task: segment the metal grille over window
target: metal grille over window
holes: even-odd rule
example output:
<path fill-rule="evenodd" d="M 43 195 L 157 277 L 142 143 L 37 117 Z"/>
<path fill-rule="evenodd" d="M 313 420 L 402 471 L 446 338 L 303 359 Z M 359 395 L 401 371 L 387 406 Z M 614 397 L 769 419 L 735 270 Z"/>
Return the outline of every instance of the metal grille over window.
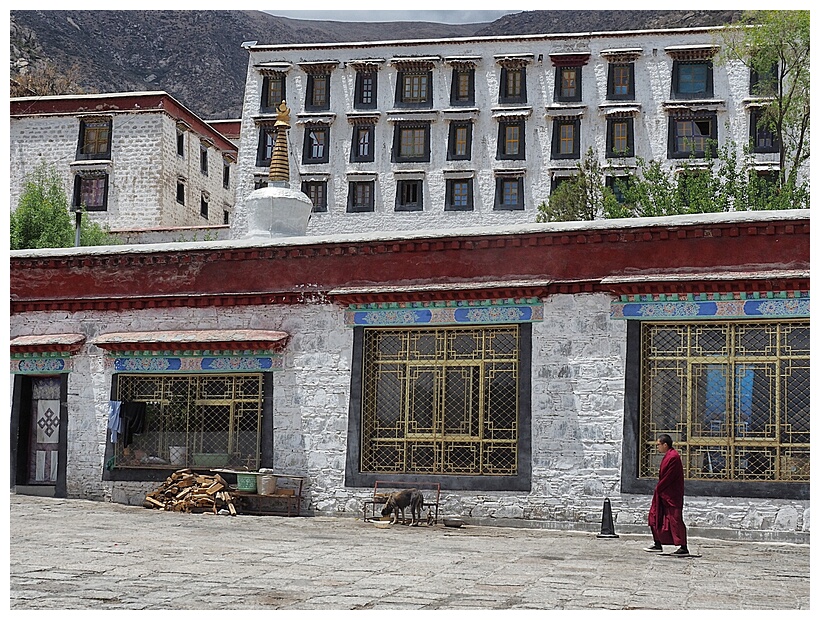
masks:
<path fill-rule="evenodd" d="M 118 376 L 117 400 L 122 401 L 125 409 L 128 403 L 145 403 L 145 416 L 140 432 L 125 433 L 115 445 L 116 467 L 203 467 L 246 466 L 252 469 L 258 468 L 260 457 L 260 438 L 263 391 L 261 374 L 211 375 L 122 375 Z"/>
<path fill-rule="evenodd" d="M 361 472 L 504 476 L 517 475 L 518 400 L 520 336 L 518 326 L 495 326 L 486 328 L 394 329 L 365 329 L 364 341 Z"/>
<path fill-rule="evenodd" d="M 645 324 L 642 328 L 642 372 L 640 477 L 656 477 L 660 458 L 653 445 L 658 434 L 669 433 L 682 457 L 686 478 L 712 480 L 809 482 L 810 443 L 809 322 L 772 323 Z"/>

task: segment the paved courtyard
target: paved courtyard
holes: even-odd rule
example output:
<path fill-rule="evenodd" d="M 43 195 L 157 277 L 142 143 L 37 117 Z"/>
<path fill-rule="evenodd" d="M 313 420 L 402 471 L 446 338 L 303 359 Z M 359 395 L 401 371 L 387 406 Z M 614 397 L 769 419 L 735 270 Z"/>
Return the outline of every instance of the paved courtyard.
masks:
<path fill-rule="evenodd" d="M 643 552 L 649 537 L 622 533 L 618 539 L 598 539 L 595 534 L 502 527 L 466 526 L 462 528 L 393 526 L 384 528 L 352 518 L 243 516 L 172 513 L 110 503 L 10 495 L 10 609 L 156 610 L 171 609 L 225 610 L 244 609 L 665 609 L 810 609 L 809 545 L 747 542 L 692 538 L 689 548 L 701 558 L 664 557 Z"/>

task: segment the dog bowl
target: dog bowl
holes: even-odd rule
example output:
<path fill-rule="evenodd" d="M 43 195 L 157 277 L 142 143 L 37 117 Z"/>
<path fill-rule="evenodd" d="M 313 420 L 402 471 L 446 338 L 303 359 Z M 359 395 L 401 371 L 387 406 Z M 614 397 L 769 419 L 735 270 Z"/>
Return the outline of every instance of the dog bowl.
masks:
<path fill-rule="evenodd" d="M 449 517 L 445 517 L 442 521 L 446 527 L 459 528 L 466 524 L 461 518 Z"/>

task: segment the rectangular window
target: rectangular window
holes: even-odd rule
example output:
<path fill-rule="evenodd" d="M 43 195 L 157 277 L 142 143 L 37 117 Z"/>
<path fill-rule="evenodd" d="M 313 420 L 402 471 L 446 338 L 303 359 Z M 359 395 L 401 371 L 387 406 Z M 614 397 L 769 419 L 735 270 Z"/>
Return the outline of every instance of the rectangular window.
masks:
<path fill-rule="evenodd" d="M 717 137 L 716 114 L 705 115 L 687 118 L 674 117 L 670 119 L 669 158 L 705 157 L 708 152 L 714 154 Z"/>
<path fill-rule="evenodd" d="M 305 110 L 329 110 L 329 92 L 330 74 L 309 74 L 307 82 L 307 94 L 305 106 Z"/>
<path fill-rule="evenodd" d="M 499 99 L 499 103 L 526 103 L 527 99 L 526 88 L 526 70 L 524 67 L 518 68 L 510 68 L 502 67 L 500 84 Z"/>
<path fill-rule="evenodd" d="M 361 446 L 357 471 L 384 474 L 420 474 L 466 476 L 516 476 L 519 472 L 519 440 L 521 433 L 521 327 L 514 325 L 484 327 L 455 327 L 408 329 L 365 328 L 363 334 L 361 384 Z"/>
<path fill-rule="evenodd" d="M 523 181 L 523 177 L 501 177 L 496 179 L 496 188 L 494 210 L 524 210 Z"/>
<path fill-rule="evenodd" d="M 200 170 L 202 175 L 208 176 L 208 153 L 207 146 L 201 144 L 200 151 Z"/>
<path fill-rule="evenodd" d="M 473 211 L 473 192 L 472 187 L 473 183 L 473 179 L 447 179 L 446 184 L 445 211 Z"/>
<path fill-rule="evenodd" d="M 179 157 L 184 157 L 185 153 L 185 147 L 184 149 L 185 141 L 185 134 L 181 131 L 177 131 L 177 153 Z"/>
<path fill-rule="evenodd" d="M 80 133 L 77 157 L 79 159 L 110 159 L 111 139 L 111 119 L 85 119 L 80 121 Z"/>
<path fill-rule="evenodd" d="M 674 61 L 673 66 L 672 89 L 673 97 L 680 99 L 691 99 L 713 97 L 713 73 L 711 61 Z"/>
<path fill-rule="evenodd" d="M 209 199 L 207 195 L 203 194 L 201 195 L 200 210 L 200 215 L 207 219 L 209 215 Z"/>
<path fill-rule="evenodd" d="M 635 100 L 634 81 L 634 63 L 610 63 L 608 71 L 608 84 L 607 99 L 614 100 Z"/>
<path fill-rule="evenodd" d="M 423 180 L 400 180 L 397 182 L 395 211 L 423 211 Z"/>
<path fill-rule="evenodd" d="M 429 143 L 430 129 L 430 123 L 397 123 L 394 130 L 393 157 L 393 161 L 398 162 L 411 161 L 430 162 L 430 147 Z"/>
<path fill-rule="evenodd" d="M 374 211 L 374 197 L 375 181 L 351 181 L 349 184 L 347 212 L 370 212 Z"/>
<path fill-rule="evenodd" d="M 358 108 L 371 109 L 377 107 L 377 73 L 374 71 L 358 71 L 356 77 L 354 103 L 354 107 Z"/>
<path fill-rule="evenodd" d="M 503 121 L 502 119 L 499 123 L 497 154 L 496 158 L 500 160 L 521 160 L 525 159 L 525 120 Z"/>
<path fill-rule="evenodd" d="M 277 107 L 282 101 L 286 100 L 285 77 L 283 72 L 263 77 L 262 104 L 261 102 L 262 111 L 268 113 L 275 112 Z"/>
<path fill-rule="evenodd" d="M 132 435 L 129 444 L 122 440 L 115 444 L 115 467 L 168 468 L 196 467 L 203 468 L 246 466 L 255 471 L 260 465 L 263 395 L 263 374 L 197 375 L 180 375 L 118 374 L 114 400 L 145 404 L 145 413 L 140 432 Z"/>
<path fill-rule="evenodd" d="M 325 163 L 329 162 L 329 127 L 320 125 L 305 125 L 305 132 L 302 164 Z"/>
<path fill-rule="evenodd" d="M 184 205 L 185 203 L 185 184 L 183 180 L 178 180 L 176 188 L 176 200 L 179 204 Z"/>
<path fill-rule="evenodd" d="M 556 86 L 555 97 L 556 101 L 572 102 L 581 101 L 581 67 L 564 66 L 562 67 L 556 67 Z"/>
<path fill-rule="evenodd" d="M 400 71 L 398 75 L 396 98 L 396 105 L 407 107 L 432 107 L 432 71 Z"/>
<path fill-rule="evenodd" d="M 473 105 L 475 102 L 475 73 L 474 69 L 458 68 L 454 68 L 452 74 L 451 92 L 450 103 L 455 106 L 464 105 Z"/>
<path fill-rule="evenodd" d="M 471 157 L 471 146 L 472 122 L 450 122 L 449 132 L 447 160 L 469 160 Z"/>
<path fill-rule="evenodd" d="M 753 144 L 753 151 L 756 153 L 773 153 L 779 151 L 779 142 L 775 133 L 765 121 L 763 111 L 757 110 L 753 110 L 750 115 L 750 131 Z"/>
<path fill-rule="evenodd" d="M 262 126 L 259 131 L 259 141 L 258 145 L 256 167 L 265 167 L 270 166 L 274 142 L 275 142 L 276 129 L 271 126 Z"/>
<path fill-rule="evenodd" d="M 689 480 L 715 480 L 745 482 L 775 481 L 809 482 L 810 437 L 809 324 L 807 320 L 790 322 L 749 322 L 645 323 L 640 325 L 640 390 L 638 479 L 657 477 L 660 456 L 655 449 L 655 441 L 659 433 L 669 433 L 683 461 L 685 477 Z M 732 495 L 744 495 L 739 488 L 733 487 Z"/>
<path fill-rule="evenodd" d="M 615 118 L 607 120 L 607 158 L 630 157 L 634 157 L 633 118 Z"/>
<path fill-rule="evenodd" d="M 357 125 L 353 126 L 350 162 L 370 162 L 374 161 L 374 135 L 375 127 L 372 125 Z"/>
<path fill-rule="evenodd" d="M 230 223 L 230 212 L 224 209 L 223 214 L 223 225 L 229 225 Z"/>
<path fill-rule="evenodd" d="M 302 183 L 301 191 L 308 196 L 313 204 L 313 212 L 317 213 L 322 212 L 327 212 L 328 208 L 327 201 L 327 181 L 306 181 Z"/>
<path fill-rule="evenodd" d="M 779 89 L 778 85 L 779 65 L 776 63 L 765 70 L 761 71 L 754 68 L 750 69 L 750 88 L 749 93 L 756 96 L 769 97 L 776 96 Z"/>
<path fill-rule="evenodd" d="M 107 211 L 108 174 L 93 174 L 91 175 L 85 174 L 75 176 L 73 202 L 73 207 L 81 207 L 88 211 Z"/>
<path fill-rule="evenodd" d="M 618 203 L 624 204 L 626 200 L 624 193 L 630 186 L 631 180 L 629 176 L 626 175 L 622 176 L 606 176 L 605 181 L 606 187 L 610 189 Z"/>
<path fill-rule="evenodd" d="M 552 159 L 576 159 L 580 158 L 580 119 L 555 119 L 553 123 L 552 150 Z"/>
<path fill-rule="evenodd" d="M 228 189 L 230 185 L 230 174 L 231 168 L 229 162 L 223 162 L 223 188 Z"/>

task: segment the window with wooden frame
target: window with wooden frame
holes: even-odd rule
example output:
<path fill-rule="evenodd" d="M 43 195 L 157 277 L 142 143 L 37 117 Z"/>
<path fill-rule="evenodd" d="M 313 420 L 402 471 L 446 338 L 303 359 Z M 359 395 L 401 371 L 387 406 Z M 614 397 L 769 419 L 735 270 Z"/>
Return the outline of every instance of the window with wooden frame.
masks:
<path fill-rule="evenodd" d="M 497 151 L 496 158 L 500 160 L 522 160 L 526 158 L 525 141 L 525 132 L 526 122 L 522 119 L 508 119 L 499 121 L 498 126 Z"/>
<path fill-rule="evenodd" d="M 471 159 L 472 125 L 472 121 L 451 121 L 449 128 L 449 132 L 447 156 L 447 160 L 467 160 Z"/>
<path fill-rule="evenodd" d="M 563 102 L 576 102 L 581 101 L 582 97 L 581 86 L 581 80 L 582 66 L 556 66 L 555 87 L 555 100 Z"/>
<path fill-rule="evenodd" d="M 374 211 L 374 204 L 375 182 L 371 180 L 358 180 L 349 182 L 347 212 L 353 213 L 358 212 L 370 212 Z"/>
<path fill-rule="evenodd" d="M 111 159 L 111 137 L 112 119 L 108 117 L 105 118 L 88 118 L 80 120 L 80 130 L 77 153 L 77 159 L 87 160 L 100 159 Z"/>
<path fill-rule="evenodd" d="M 635 100 L 634 71 L 634 62 L 610 62 L 608 68 L 607 95 L 607 99 L 612 100 Z"/>
<path fill-rule="evenodd" d="M 452 75 L 450 99 L 451 105 L 458 106 L 473 105 L 475 102 L 475 71 L 474 67 L 460 66 L 453 67 Z"/>
<path fill-rule="evenodd" d="M 423 211 L 423 181 L 419 179 L 404 179 L 397 181 L 396 194 L 395 211 L 399 212 L 416 211 Z"/>
<path fill-rule="evenodd" d="M 633 117 L 615 117 L 607 119 L 607 131 L 606 154 L 606 158 L 634 157 L 635 153 L 634 146 Z"/>
<path fill-rule="evenodd" d="M 432 71 L 423 69 L 408 69 L 398 71 L 395 103 L 397 107 L 432 107 Z"/>
<path fill-rule="evenodd" d="M 674 116 L 669 118 L 669 133 L 668 158 L 675 158 L 704 157 L 709 153 L 714 154 L 716 150 L 717 132 L 717 118 L 715 113 L 708 113 L 689 116 Z"/>
<path fill-rule="evenodd" d="M 375 126 L 370 124 L 357 124 L 353 126 L 352 133 L 350 162 L 370 162 L 374 161 L 374 145 Z"/>
<path fill-rule="evenodd" d="M 501 67 L 501 72 L 499 94 L 499 103 L 527 103 L 526 80 L 526 66 L 511 65 Z"/>
<path fill-rule="evenodd" d="M 315 180 L 313 181 L 303 181 L 301 185 L 301 191 L 309 197 L 313 205 L 312 212 L 317 213 L 327 212 L 328 208 L 327 193 L 327 181 L 321 180 Z"/>
<path fill-rule="evenodd" d="M 277 129 L 271 124 L 265 125 L 259 127 L 259 138 L 257 150 L 256 167 L 266 167 L 270 166 Z"/>
<path fill-rule="evenodd" d="M 561 118 L 553 120 L 552 155 L 552 159 L 580 159 L 580 119 L 576 118 Z"/>
<path fill-rule="evenodd" d="M 473 199 L 473 178 L 454 178 L 446 180 L 445 211 L 470 211 L 474 210 Z"/>
<path fill-rule="evenodd" d="M 430 162 L 430 122 L 424 122 L 396 123 L 394 130 L 393 151 L 392 161 L 397 162 Z"/>
<path fill-rule="evenodd" d="M 496 178 L 496 188 L 495 195 L 494 210 L 524 210 L 524 191 L 523 176 L 504 176 Z"/>
<path fill-rule="evenodd" d="M 358 109 L 373 109 L 377 107 L 377 96 L 378 74 L 377 70 L 359 70 L 356 74 L 355 90 L 354 95 L 354 107 Z"/>
<path fill-rule="evenodd" d="M 329 159 L 329 125 L 309 124 L 305 126 L 302 164 L 328 163 Z"/>
<path fill-rule="evenodd" d="M 75 208 L 82 208 L 88 211 L 107 211 L 107 205 L 109 175 L 101 171 L 85 172 L 76 174 L 74 178 L 74 188 L 72 204 Z"/>
<path fill-rule="evenodd" d="M 265 113 L 273 113 L 280 104 L 287 99 L 286 84 L 286 73 L 272 73 L 263 77 L 261 111 Z"/>
<path fill-rule="evenodd" d="M 329 110 L 330 106 L 330 73 L 309 73 L 307 77 L 307 83 L 305 109 L 313 111 L 322 110 Z"/>

